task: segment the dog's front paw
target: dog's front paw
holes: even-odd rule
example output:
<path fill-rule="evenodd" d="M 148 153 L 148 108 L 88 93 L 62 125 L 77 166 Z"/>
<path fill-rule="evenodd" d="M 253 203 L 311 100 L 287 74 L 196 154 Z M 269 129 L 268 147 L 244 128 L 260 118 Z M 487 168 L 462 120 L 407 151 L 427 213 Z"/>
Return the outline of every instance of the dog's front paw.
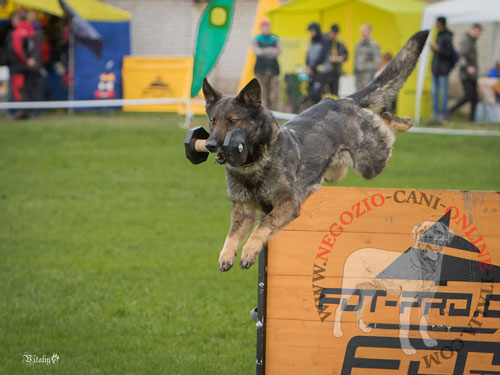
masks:
<path fill-rule="evenodd" d="M 240 259 L 240 268 L 243 269 L 247 269 L 251 267 L 255 262 L 257 257 L 257 253 L 248 253 L 243 252 Z"/>
<path fill-rule="evenodd" d="M 223 272 L 228 271 L 231 269 L 234 263 L 234 261 L 232 260 L 224 260 L 219 262 L 219 271 Z"/>
<path fill-rule="evenodd" d="M 340 329 L 336 330 L 335 328 L 333 331 L 333 335 L 338 338 L 343 336 L 343 331 Z"/>
<path fill-rule="evenodd" d="M 415 349 L 410 343 L 407 337 L 406 337 L 401 338 L 400 336 L 401 347 L 403 351 L 406 355 L 412 355 L 416 354 L 416 350 Z"/>
<path fill-rule="evenodd" d="M 338 338 L 343 336 L 343 332 L 341 328 L 341 323 L 339 322 L 334 322 L 333 335 Z"/>
<path fill-rule="evenodd" d="M 437 340 L 430 338 L 423 338 L 424 344 L 428 347 L 434 347 L 438 344 Z"/>
<path fill-rule="evenodd" d="M 234 259 L 235 255 L 234 254 L 230 254 L 226 252 L 222 251 L 219 258 L 219 269 L 222 273 L 231 269 L 234 263 Z"/>
<path fill-rule="evenodd" d="M 255 262 L 260 251 L 262 247 L 262 243 L 256 240 L 252 240 L 250 239 L 244 247 L 241 255 L 240 262 L 240 269 L 247 269 L 251 267 Z"/>
<path fill-rule="evenodd" d="M 416 350 L 412 347 L 411 346 L 408 348 L 402 348 L 403 352 L 407 355 L 414 355 L 416 354 Z"/>

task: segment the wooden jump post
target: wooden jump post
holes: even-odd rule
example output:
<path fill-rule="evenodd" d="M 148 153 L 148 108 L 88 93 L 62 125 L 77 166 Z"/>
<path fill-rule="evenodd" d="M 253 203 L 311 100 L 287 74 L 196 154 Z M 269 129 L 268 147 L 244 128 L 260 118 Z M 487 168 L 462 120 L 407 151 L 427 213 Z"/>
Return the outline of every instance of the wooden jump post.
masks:
<path fill-rule="evenodd" d="M 500 374 L 500 192 L 484 192 L 395 189 L 331 188 L 323 187 L 302 205 L 301 215 L 271 240 L 259 259 L 257 363 L 257 374 L 277 375 L 304 374 Z"/>

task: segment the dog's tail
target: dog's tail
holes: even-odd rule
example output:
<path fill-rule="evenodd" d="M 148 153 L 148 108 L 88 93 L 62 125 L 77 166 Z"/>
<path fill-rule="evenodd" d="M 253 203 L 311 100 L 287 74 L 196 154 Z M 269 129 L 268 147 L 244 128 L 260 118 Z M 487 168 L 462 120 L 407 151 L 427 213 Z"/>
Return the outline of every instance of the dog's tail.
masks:
<path fill-rule="evenodd" d="M 359 105 L 364 108 L 375 108 L 383 106 L 389 106 L 396 97 L 398 92 L 401 88 L 415 67 L 419 56 L 424 46 L 429 34 L 429 30 L 424 30 L 416 33 L 412 36 L 398 54 L 382 72 L 379 76 L 375 79 L 366 87 L 350 96 Z"/>

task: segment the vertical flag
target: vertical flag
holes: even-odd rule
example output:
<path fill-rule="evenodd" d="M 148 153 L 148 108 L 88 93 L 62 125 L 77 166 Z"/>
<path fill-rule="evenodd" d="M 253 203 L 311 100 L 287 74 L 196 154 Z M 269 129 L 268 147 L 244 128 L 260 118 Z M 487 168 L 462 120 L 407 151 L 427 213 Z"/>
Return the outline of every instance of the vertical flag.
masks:
<path fill-rule="evenodd" d="M 102 54 L 103 44 L 102 37 L 89 22 L 85 21 L 72 7 L 67 4 L 65 0 L 59 0 L 59 3 L 64 12 L 64 13 L 68 20 L 70 28 L 73 33 L 76 40 L 84 44 L 90 48 L 97 56 L 100 60 Z"/>
<path fill-rule="evenodd" d="M 207 5 L 202 15 L 199 25 L 194 57 L 192 86 L 191 87 L 191 97 L 196 96 L 202 86 L 203 78 L 209 74 L 216 62 L 223 49 L 229 33 L 233 16 L 234 4 L 234 0 L 212 0 Z"/>

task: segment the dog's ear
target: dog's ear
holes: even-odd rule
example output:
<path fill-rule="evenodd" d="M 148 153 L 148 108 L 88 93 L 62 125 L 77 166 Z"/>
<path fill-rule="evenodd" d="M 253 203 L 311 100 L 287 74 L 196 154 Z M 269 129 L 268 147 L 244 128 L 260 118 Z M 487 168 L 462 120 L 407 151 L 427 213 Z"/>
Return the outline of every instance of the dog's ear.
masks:
<path fill-rule="evenodd" d="M 262 105 L 261 98 L 261 87 L 258 80 L 254 78 L 240 91 L 236 97 L 237 100 L 245 104 Z"/>
<path fill-rule="evenodd" d="M 211 86 L 206 78 L 204 78 L 202 87 L 205 100 L 206 104 L 206 108 L 207 110 L 211 107 L 218 101 L 222 98 L 223 94 Z"/>

